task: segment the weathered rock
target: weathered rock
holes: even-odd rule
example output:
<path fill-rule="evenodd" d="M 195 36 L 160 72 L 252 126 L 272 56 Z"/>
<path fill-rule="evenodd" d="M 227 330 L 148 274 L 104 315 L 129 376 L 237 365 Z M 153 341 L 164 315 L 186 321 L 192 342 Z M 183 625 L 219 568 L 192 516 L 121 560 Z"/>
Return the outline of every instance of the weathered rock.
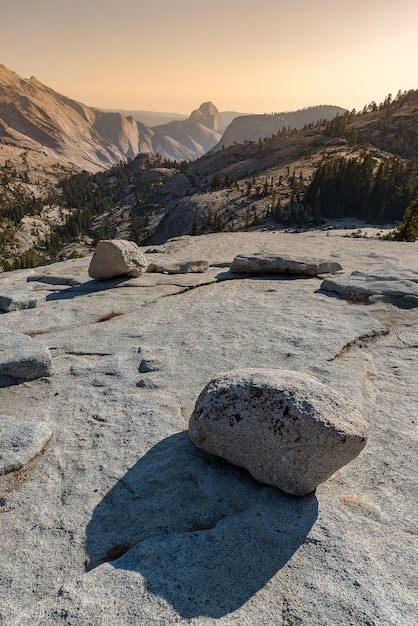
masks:
<path fill-rule="evenodd" d="M 411 302 L 416 302 L 418 299 L 418 277 L 416 273 L 407 274 L 403 273 L 398 276 L 389 275 L 384 273 L 376 274 L 367 274 L 359 271 L 355 271 L 349 274 L 344 274 L 331 278 L 325 279 L 321 284 L 322 290 L 336 293 L 345 299 L 356 301 L 366 301 L 372 296 L 382 296 L 390 298 L 401 298 Z"/>
<path fill-rule="evenodd" d="M 36 344 L 29 336 L 19 333 L 14 332 L 4 328 L 0 328 L 0 377 L 22 380 L 33 380 L 45 376 L 50 376 L 52 372 L 52 360 L 50 352 L 48 348 L 44 346 Z"/>
<path fill-rule="evenodd" d="M 147 269 L 147 272 L 163 273 L 170 274 L 205 273 L 209 268 L 209 262 L 202 260 L 197 260 L 195 261 L 188 261 L 176 263 L 165 262 L 153 263 L 155 262 L 150 263 Z"/>
<path fill-rule="evenodd" d="M 46 376 L 52 375 L 52 360 L 51 355 L 47 347 L 35 345 L 31 346 L 27 346 L 18 348 L 14 350 L 8 350 L 0 351 L 0 377 L 4 377 L 21 380 L 34 380 Z"/>
<path fill-rule="evenodd" d="M 25 347 L 33 345 L 33 340 L 27 335 L 20 333 L 1 327 L 0 328 L 0 356 L 3 350 L 13 350 L 20 347 Z"/>
<path fill-rule="evenodd" d="M 354 404 L 342 395 L 307 374 L 283 370 L 244 369 L 222 373 L 212 379 L 199 396 L 189 422 L 189 436 L 196 445 L 206 451 L 247 469 L 253 477 L 262 482 L 273 485 L 290 494 L 301 496 L 308 494 L 340 468 L 357 456 L 366 445 L 367 437 L 367 425 Z"/>
<path fill-rule="evenodd" d="M 41 452 L 52 436 L 52 432 L 49 426 L 44 422 L 18 421 L 12 417 L 7 415 L 0 415 L 0 475 L 20 469 Z"/>
<path fill-rule="evenodd" d="M 319 274 L 334 273 L 341 270 L 342 266 L 338 262 L 325 260 L 305 260 L 286 258 L 278 256 L 259 254 L 254 255 L 237 255 L 230 266 L 230 271 L 234 273 L 252 274 L 256 275 L 279 274 L 284 274 L 314 276 Z"/>
<path fill-rule="evenodd" d="M 0 295 L 0 310 L 7 312 L 20 310 L 34 308 L 45 302 L 45 295 L 27 292 L 16 292 L 12 294 Z"/>
<path fill-rule="evenodd" d="M 137 245 L 133 241 L 120 240 L 105 240 L 99 241 L 89 267 L 88 272 L 90 277 L 101 280 L 108 279 L 117 276 L 125 275 L 133 277 L 137 277 L 144 271 L 147 266 L 147 261 Z"/>

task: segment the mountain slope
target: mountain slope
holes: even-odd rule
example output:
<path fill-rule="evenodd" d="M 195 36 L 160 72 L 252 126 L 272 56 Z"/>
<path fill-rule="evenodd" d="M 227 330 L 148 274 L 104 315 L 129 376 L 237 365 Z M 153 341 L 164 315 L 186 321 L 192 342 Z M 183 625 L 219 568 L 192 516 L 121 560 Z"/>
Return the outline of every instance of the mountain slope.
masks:
<path fill-rule="evenodd" d="M 300 225 L 309 221 L 313 223 L 313 210 L 304 196 L 320 163 L 331 161 L 341 165 L 345 160 L 360 163 L 366 154 L 370 158 L 375 179 L 370 172 L 368 180 L 381 188 L 381 210 L 375 205 L 372 212 L 374 222 L 384 224 L 390 193 L 385 185 L 393 174 L 396 193 L 401 197 L 402 179 L 401 170 L 410 171 L 408 182 L 404 184 L 413 192 L 417 184 L 416 167 L 418 160 L 418 91 L 411 90 L 397 96 L 395 100 L 377 105 L 373 103 L 360 112 L 348 112 L 308 129 L 288 133 L 284 131 L 261 141 L 236 144 L 214 151 L 191 164 L 185 173 L 183 187 L 179 176 L 171 180 L 161 189 L 170 200 L 155 227 L 150 242 L 161 243 L 173 237 L 194 232 L 202 233 L 217 230 L 238 230 L 259 224 L 261 218 L 273 216 L 275 223 Z M 379 179 L 379 165 L 386 174 Z M 401 209 L 395 219 L 403 219 Z M 316 221 L 322 221 L 318 215 Z"/>
<path fill-rule="evenodd" d="M 64 97 L 45 86 L 33 77 L 27 80 L 22 78 L 0 65 L 0 138 L 18 143 L 20 145 L 34 149 L 42 149 L 50 156 L 55 155 L 68 163 L 72 163 L 91 171 L 108 166 L 124 157 L 123 153 L 118 146 L 110 144 L 94 129 L 96 113 L 88 107 Z"/>
<path fill-rule="evenodd" d="M 215 150 L 229 146 L 235 143 L 242 143 L 245 141 L 257 141 L 275 134 L 283 128 L 302 129 L 305 125 L 314 124 L 322 120 L 329 120 L 333 118 L 338 114 L 343 114 L 346 110 L 338 106 L 324 105 L 320 105 L 296 111 L 271 114 L 245 115 L 234 118 L 226 130 Z"/>
<path fill-rule="evenodd" d="M 22 78 L 0 64 L 0 140 L 14 142 L 23 147 L 45 151 L 49 155 L 89 171 L 96 171 L 107 168 L 127 158 L 134 158 L 138 153 L 147 152 L 159 153 L 163 158 L 174 160 L 193 160 L 201 156 L 221 139 L 222 122 L 215 106 L 206 102 L 186 120 L 180 120 L 150 129 L 132 117 L 125 117 L 117 112 L 106 112 L 97 110 L 57 93 L 33 77 L 29 79 Z"/>

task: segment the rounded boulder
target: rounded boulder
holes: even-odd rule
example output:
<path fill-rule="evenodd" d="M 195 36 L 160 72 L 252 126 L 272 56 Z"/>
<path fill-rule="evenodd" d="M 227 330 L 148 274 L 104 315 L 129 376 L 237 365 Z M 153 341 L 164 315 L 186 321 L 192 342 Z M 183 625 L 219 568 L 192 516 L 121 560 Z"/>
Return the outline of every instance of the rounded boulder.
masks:
<path fill-rule="evenodd" d="M 113 240 L 102 240 L 98 243 L 90 264 L 88 271 L 90 277 L 99 280 L 104 280 L 119 276 L 139 277 L 149 264 L 135 242 L 119 239 Z"/>
<path fill-rule="evenodd" d="M 189 437 L 197 447 L 248 470 L 253 477 L 263 483 L 273 485 L 290 494 L 301 496 L 311 493 L 321 483 L 359 454 L 367 443 L 367 425 L 354 403 L 340 393 L 305 373 L 284 370 L 242 369 L 221 373 L 214 377 L 199 395 L 189 423 Z"/>

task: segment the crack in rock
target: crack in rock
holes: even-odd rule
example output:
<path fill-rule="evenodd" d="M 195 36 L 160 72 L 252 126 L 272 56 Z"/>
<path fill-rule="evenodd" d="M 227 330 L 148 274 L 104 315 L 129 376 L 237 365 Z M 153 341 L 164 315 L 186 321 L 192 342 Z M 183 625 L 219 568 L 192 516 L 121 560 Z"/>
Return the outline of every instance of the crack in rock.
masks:
<path fill-rule="evenodd" d="M 353 340 L 346 343 L 336 355 L 327 360 L 328 362 L 332 362 L 339 358 L 344 356 L 351 350 L 355 347 L 363 348 L 363 344 L 372 342 L 377 340 L 389 334 L 390 330 L 387 328 L 380 331 L 373 331 L 372 333 L 368 334 L 361 335 Z"/>

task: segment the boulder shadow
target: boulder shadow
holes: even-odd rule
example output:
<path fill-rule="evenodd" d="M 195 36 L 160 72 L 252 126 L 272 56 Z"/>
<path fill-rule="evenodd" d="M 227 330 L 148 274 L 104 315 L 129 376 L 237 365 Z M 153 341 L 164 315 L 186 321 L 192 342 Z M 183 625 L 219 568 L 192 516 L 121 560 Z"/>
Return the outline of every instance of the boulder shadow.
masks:
<path fill-rule="evenodd" d="M 127 281 L 132 280 L 132 277 L 122 276 L 106 280 L 97 280 L 93 279 L 77 285 L 64 288 L 61 290 L 51 293 L 46 296 L 46 302 L 51 301 L 72 299 L 77 297 L 108 290 L 113 289 Z"/>
<path fill-rule="evenodd" d="M 198 449 L 190 442 L 187 431 L 170 436 L 158 443 L 133 466 L 104 497 L 94 511 L 86 533 L 87 568 L 91 569 L 105 562 L 112 562 L 113 567 L 137 572 L 145 578 L 147 592 L 165 599 L 182 618 L 189 619 L 199 616 L 219 618 L 235 611 L 261 589 L 284 566 L 303 543 L 317 518 L 318 504 L 314 494 L 300 498 L 288 495 L 275 488 L 258 483 L 245 471 Z"/>
<path fill-rule="evenodd" d="M 289 281 L 312 280 L 312 278 L 316 278 L 316 276 L 311 276 L 300 274 L 261 273 L 259 274 L 234 273 L 228 270 L 216 274 L 216 282 L 223 282 L 229 280 L 266 280 Z"/>

